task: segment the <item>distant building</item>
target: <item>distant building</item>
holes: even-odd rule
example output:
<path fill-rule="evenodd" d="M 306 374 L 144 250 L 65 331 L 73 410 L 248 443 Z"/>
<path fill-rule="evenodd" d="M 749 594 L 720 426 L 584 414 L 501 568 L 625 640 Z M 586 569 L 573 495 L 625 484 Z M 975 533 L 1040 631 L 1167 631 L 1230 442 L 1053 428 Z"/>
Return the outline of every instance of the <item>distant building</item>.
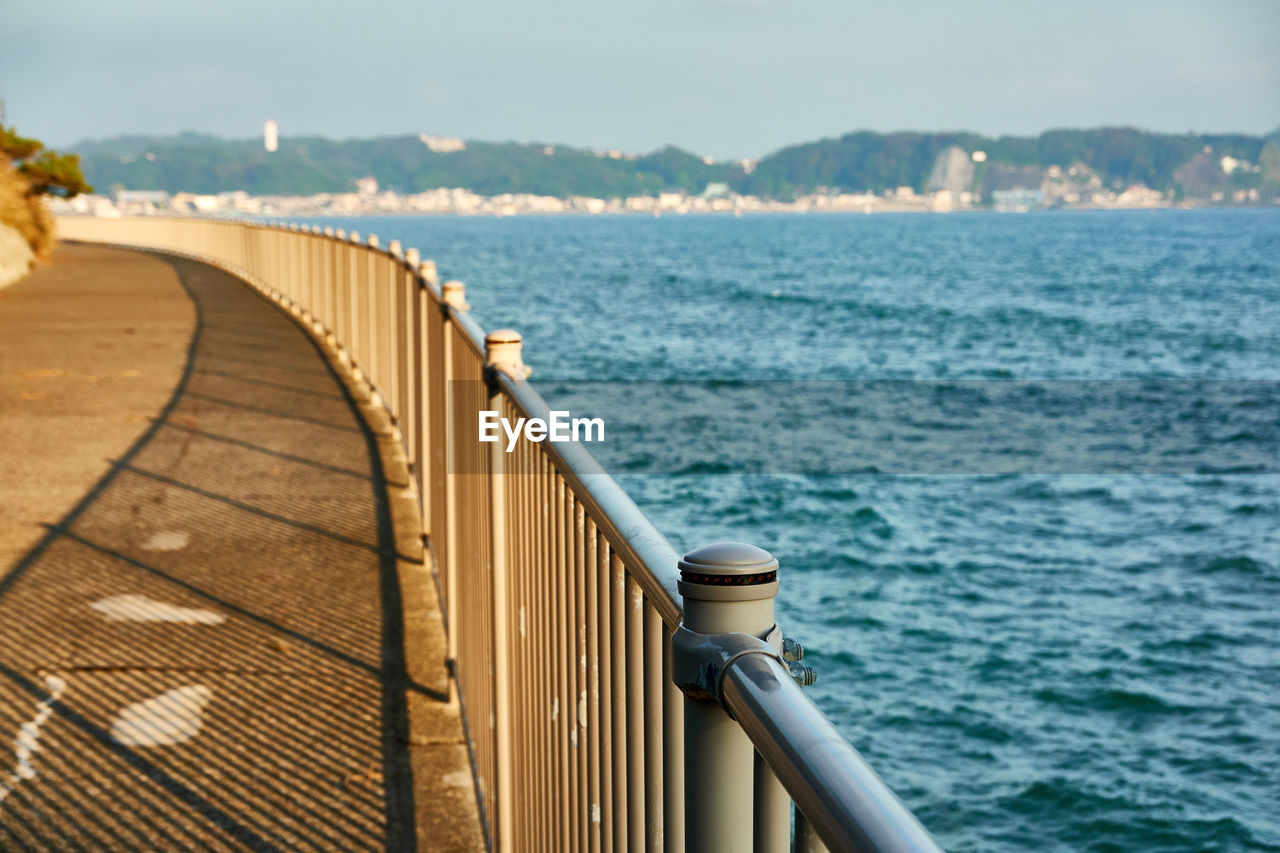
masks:
<path fill-rule="evenodd" d="M 1228 175 L 1238 171 L 1258 171 L 1258 169 L 1254 168 L 1246 161 L 1229 156 L 1223 156 L 1219 161 L 1223 172 Z"/>
<path fill-rule="evenodd" d="M 423 133 L 419 135 L 419 140 L 431 150 L 436 153 L 450 153 L 462 151 L 466 150 L 466 142 L 459 138 L 445 137 L 438 137 Z"/>
<path fill-rule="evenodd" d="M 265 123 L 264 128 L 264 147 L 267 152 L 276 152 L 278 148 L 278 126 L 275 120 L 268 119 Z"/>
<path fill-rule="evenodd" d="M 122 189 L 115 192 L 115 201 L 117 205 L 134 204 L 166 205 L 169 201 L 171 196 L 168 192 L 156 190 L 132 190 Z"/>
<path fill-rule="evenodd" d="M 684 198 L 684 193 L 679 191 L 666 191 L 660 193 L 658 197 L 658 206 L 663 209 L 675 209 L 679 207 Z"/>
<path fill-rule="evenodd" d="M 981 150 L 976 150 L 971 153 L 971 158 L 974 163 L 982 163 L 986 161 L 987 155 L 985 151 Z"/>
<path fill-rule="evenodd" d="M 704 190 L 701 194 L 702 198 L 714 198 L 727 196 L 729 193 L 729 187 L 727 183 L 721 182 L 709 182 Z"/>
<path fill-rule="evenodd" d="M 378 191 L 378 183 L 375 177 L 369 176 L 356 179 L 355 184 L 357 192 L 360 196 L 369 197 L 376 195 Z"/>

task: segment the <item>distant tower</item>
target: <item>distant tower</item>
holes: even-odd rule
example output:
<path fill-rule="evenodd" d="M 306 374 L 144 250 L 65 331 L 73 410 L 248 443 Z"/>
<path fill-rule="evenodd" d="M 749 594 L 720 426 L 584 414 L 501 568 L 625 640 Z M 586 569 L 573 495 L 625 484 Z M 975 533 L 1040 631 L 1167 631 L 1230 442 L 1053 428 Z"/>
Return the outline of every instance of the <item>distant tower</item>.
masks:
<path fill-rule="evenodd" d="M 267 152 L 276 152 L 278 147 L 278 127 L 276 121 L 270 119 L 265 122 L 264 129 L 264 147 Z"/>

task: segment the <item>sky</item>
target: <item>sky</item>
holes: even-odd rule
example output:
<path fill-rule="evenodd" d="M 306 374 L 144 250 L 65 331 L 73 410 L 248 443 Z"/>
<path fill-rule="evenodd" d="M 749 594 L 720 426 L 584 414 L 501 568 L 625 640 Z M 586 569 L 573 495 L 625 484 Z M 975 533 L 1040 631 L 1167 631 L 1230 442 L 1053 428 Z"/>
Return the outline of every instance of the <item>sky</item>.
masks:
<path fill-rule="evenodd" d="M 0 0 L 0 93 L 10 125 L 55 147 L 122 134 L 166 134 L 189 130 L 236 138 L 260 136 L 265 118 L 277 119 L 281 134 L 348 138 L 423 132 L 481 140 L 513 140 L 643 152 L 671 143 L 719 159 L 762 156 L 783 146 L 858 130 L 967 130 L 990 135 L 1032 135 L 1054 127 L 1135 126 L 1158 131 L 1267 133 L 1280 124 L 1280 0 L 875 0 L 523 0 L 376 0 L 336 3 L 329 0 L 60 0 L 55 4 Z"/>

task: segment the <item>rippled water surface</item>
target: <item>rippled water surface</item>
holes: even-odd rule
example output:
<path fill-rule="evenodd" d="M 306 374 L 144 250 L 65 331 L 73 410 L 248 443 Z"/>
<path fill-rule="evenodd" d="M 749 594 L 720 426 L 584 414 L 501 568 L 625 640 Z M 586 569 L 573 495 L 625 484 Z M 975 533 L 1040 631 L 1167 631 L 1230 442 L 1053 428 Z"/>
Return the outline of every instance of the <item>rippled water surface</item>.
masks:
<path fill-rule="evenodd" d="M 808 648 L 821 677 L 811 694 L 947 848 L 954 850 L 1280 851 L 1280 476 L 1190 472 L 1154 475 L 625 475 L 618 477 L 679 550 L 726 538 L 755 542 L 781 557 L 780 622 Z M 1186 212 L 651 218 L 388 218 L 325 222 L 417 246 L 450 278 L 465 279 L 474 314 L 486 328 L 520 328 L 536 381 L 583 379 L 1280 379 L 1280 209 Z"/>

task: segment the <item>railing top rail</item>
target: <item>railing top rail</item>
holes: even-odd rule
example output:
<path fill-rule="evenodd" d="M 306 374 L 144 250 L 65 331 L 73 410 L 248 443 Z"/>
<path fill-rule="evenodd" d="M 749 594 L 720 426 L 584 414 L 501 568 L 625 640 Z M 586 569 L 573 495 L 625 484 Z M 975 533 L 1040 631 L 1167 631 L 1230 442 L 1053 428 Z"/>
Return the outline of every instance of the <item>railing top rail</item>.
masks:
<path fill-rule="evenodd" d="M 543 442 L 541 446 L 552 459 L 561 475 L 569 482 L 575 495 L 586 507 L 588 513 L 635 576 L 638 584 L 668 626 L 675 627 L 682 615 L 677 583 L 679 555 L 623 490 L 582 445 L 576 442 Z M 550 406 L 528 382 L 495 370 L 496 380 L 500 388 L 525 416 L 549 420 Z"/>
<path fill-rule="evenodd" d="M 485 350 L 484 342 L 486 334 L 484 330 L 468 311 L 456 309 L 446 304 L 444 309 L 449 312 L 450 319 L 456 324 L 464 339 L 479 355 L 483 357 Z"/>
<path fill-rule="evenodd" d="M 864 853 L 942 853 L 927 831 L 818 708 L 807 697 L 780 661 L 765 655 L 743 655 L 726 670 L 723 682 L 723 700 L 762 757 L 766 760 L 799 809 L 831 850 Z"/>

